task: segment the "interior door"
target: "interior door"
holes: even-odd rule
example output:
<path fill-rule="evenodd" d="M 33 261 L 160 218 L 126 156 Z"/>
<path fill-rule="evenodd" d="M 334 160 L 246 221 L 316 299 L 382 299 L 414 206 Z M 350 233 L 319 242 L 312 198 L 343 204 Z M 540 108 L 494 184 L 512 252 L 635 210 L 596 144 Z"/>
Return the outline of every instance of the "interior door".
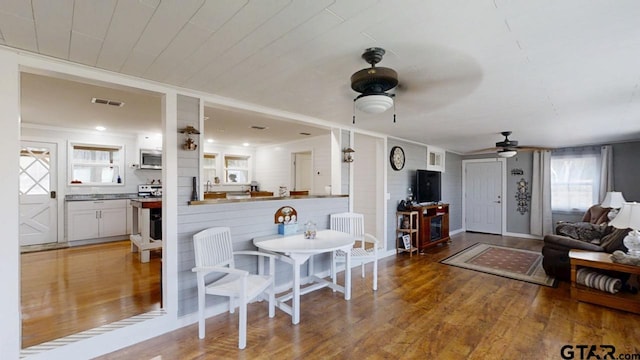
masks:
<path fill-rule="evenodd" d="M 22 141 L 20 152 L 19 189 L 19 222 L 20 246 L 52 243 L 57 242 L 57 210 L 56 187 L 56 143 Z"/>
<path fill-rule="evenodd" d="M 467 231 L 474 231 L 486 233 L 498 234 L 502 234 L 502 170 L 503 163 L 493 160 L 486 162 L 470 162 L 465 164 L 465 222 Z"/>
<path fill-rule="evenodd" d="M 294 182 L 294 190 L 311 190 L 312 166 L 312 160 L 311 152 L 304 152 L 300 153 L 294 153 L 294 165 L 295 169 L 294 174 L 295 177 Z"/>

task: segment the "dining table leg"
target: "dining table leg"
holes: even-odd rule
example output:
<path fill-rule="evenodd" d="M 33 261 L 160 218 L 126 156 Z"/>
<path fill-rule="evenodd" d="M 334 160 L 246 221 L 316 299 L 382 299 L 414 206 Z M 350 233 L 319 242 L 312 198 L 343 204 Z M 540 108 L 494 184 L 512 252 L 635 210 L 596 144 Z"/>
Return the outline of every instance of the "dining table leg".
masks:
<path fill-rule="evenodd" d="M 301 285 L 301 278 L 300 274 L 301 266 L 302 265 L 309 260 L 310 254 L 291 253 L 287 255 L 293 260 L 293 268 L 292 311 L 291 313 L 292 317 L 292 324 L 298 324 L 300 321 L 300 307 Z"/>
<path fill-rule="evenodd" d="M 345 290 L 344 292 L 345 296 L 345 300 L 350 300 L 351 296 L 351 251 L 347 249 L 345 258 Z"/>
<path fill-rule="evenodd" d="M 294 261 L 293 282 L 293 289 L 292 308 L 293 312 L 292 317 L 292 324 L 298 324 L 300 320 L 300 267 L 302 263 L 298 261 Z"/>

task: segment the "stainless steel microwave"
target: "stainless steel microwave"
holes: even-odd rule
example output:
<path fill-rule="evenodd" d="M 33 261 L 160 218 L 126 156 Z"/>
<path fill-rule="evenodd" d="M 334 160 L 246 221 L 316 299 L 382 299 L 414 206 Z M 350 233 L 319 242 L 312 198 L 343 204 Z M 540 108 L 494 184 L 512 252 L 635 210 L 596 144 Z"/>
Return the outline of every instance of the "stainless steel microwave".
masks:
<path fill-rule="evenodd" d="M 140 149 L 140 169 L 162 169 L 162 151 L 158 150 L 144 149 Z"/>

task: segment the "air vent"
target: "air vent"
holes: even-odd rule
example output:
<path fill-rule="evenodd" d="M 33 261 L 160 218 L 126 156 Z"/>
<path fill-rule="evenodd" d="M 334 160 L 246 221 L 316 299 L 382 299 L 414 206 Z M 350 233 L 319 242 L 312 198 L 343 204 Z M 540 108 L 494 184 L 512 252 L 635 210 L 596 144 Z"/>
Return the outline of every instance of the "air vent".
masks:
<path fill-rule="evenodd" d="M 306 136 L 310 136 L 311 134 L 312 133 L 305 132 L 301 132 L 298 134 Z"/>
<path fill-rule="evenodd" d="M 264 130 L 268 128 L 269 127 L 261 126 L 254 126 L 256 125 L 250 127 L 253 129 L 260 130 Z"/>
<path fill-rule="evenodd" d="M 113 100 L 104 99 L 96 98 L 92 98 L 91 102 L 97 104 L 111 105 L 112 106 L 120 107 L 124 106 L 124 102 Z"/>

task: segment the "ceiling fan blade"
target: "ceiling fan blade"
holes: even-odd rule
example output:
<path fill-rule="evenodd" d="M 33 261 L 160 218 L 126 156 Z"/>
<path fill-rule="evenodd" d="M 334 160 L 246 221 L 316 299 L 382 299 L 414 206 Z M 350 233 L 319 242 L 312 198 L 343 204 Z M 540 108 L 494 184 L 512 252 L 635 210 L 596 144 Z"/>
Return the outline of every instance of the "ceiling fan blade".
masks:
<path fill-rule="evenodd" d="M 547 147 L 531 146 L 518 146 L 515 148 L 519 151 L 531 151 L 546 150 L 550 150 L 552 149 Z"/>
<path fill-rule="evenodd" d="M 470 154 L 477 154 L 495 152 L 502 148 L 496 147 L 488 147 L 490 148 L 486 148 L 475 150 L 468 153 Z"/>

